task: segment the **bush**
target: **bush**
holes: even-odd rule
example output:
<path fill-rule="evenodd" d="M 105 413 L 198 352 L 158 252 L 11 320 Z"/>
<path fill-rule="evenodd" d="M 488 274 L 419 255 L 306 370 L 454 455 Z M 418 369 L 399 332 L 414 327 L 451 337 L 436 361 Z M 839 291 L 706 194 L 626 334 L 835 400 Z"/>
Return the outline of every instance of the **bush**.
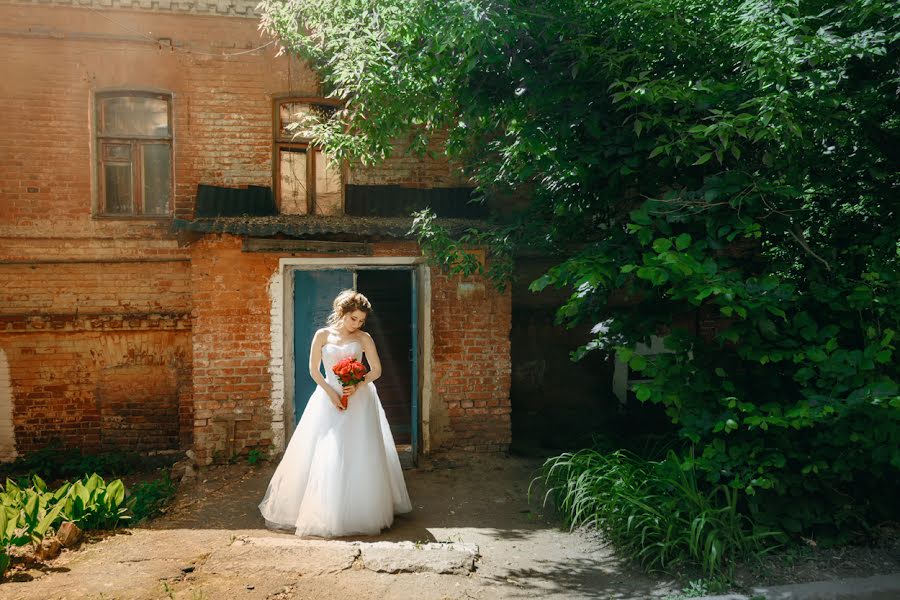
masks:
<path fill-rule="evenodd" d="M 547 497 L 552 497 L 568 525 L 595 527 L 605 532 L 621 554 L 638 562 L 646 569 L 670 572 L 682 568 L 699 568 L 710 577 L 729 576 L 736 561 L 759 555 L 779 543 L 776 533 L 760 530 L 738 510 L 738 492 L 720 484 L 705 490 L 690 466 L 682 463 L 674 452 L 669 451 L 665 459 L 657 461 L 643 459 L 625 451 L 602 453 L 590 448 L 574 453 L 567 453 L 546 460 L 539 479 L 547 489 Z"/>

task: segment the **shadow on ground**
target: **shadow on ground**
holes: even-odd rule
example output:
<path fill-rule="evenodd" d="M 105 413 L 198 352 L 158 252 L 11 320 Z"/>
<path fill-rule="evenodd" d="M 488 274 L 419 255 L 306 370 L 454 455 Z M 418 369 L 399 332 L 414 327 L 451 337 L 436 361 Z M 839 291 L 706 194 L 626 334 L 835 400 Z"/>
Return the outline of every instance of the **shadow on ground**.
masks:
<path fill-rule="evenodd" d="M 379 536 L 360 536 L 340 538 L 345 541 L 464 542 L 478 544 L 480 552 L 477 575 L 485 598 L 652 598 L 672 591 L 667 584 L 636 572 L 621 563 L 599 536 L 563 531 L 560 521 L 549 507 L 541 506 L 542 494 L 529 500 L 529 487 L 541 464 L 538 458 L 495 457 L 475 459 L 471 463 L 431 466 L 404 471 L 413 507 L 412 513 L 396 517 L 394 525 Z M 154 529 L 214 529 L 253 530 L 256 535 L 288 536 L 292 534 L 266 530 L 257 508 L 276 465 L 267 464 L 254 468 L 244 465 L 211 468 L 193 484 L 183 487 L 179 499 L 169 514 L 150 525 Z"/>
<path fill-rule="evenodd" d="M 435 541 L 430 530 L 465 527 L 490 529 L 498 539 L 522 539 L 531 531 L 553 526 L 545 517 L 539 501 L 528 502 L 528 486 L 541 462 L 533 459 L 499 458 L 474 461 L 470 464 L 412 469 L 404 472 L 413 506 L 412 513 L 397 516 L 393 526 L 378 536 L 360 536 L 341 538 L 350 541 Z M 211 467 L 194 482 L 182 486 L 177 499 L 167 515 L 151 523 L 149 527 L 155 529 L 266 529 L 257 507 L 264 494 L 276 465 L 270 463 L 256 467 L 233 465 Z"/>

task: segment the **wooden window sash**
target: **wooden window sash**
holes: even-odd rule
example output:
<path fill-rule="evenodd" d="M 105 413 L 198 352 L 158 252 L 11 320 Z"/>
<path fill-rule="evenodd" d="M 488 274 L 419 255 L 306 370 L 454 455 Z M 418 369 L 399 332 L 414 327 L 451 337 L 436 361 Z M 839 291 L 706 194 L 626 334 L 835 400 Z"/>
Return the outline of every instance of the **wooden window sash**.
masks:
<path fill-rule="evenodd" d="M 119 218 L 170 218 L 174 212 L 174 177 L 173 144 L 174 146 L 172 103 L 171 95 L 145 92 L 110 92 L 97 94 L 96 101 L 98 107 L 96 128 L 98 171 L 100 202 L 100 216 Z M 106 122 L 106 104 L 103 100 L 117 97 L 144 97 L 155 98 L 166 102 L 167 124 L 167 134 L 158 136 L 150 135 L 132 135 L 126 136 L 104 133 L 102 131 Z M 166 211 L 166 215 L 146 214 L 143 184 L 145 176 L 144 147 L 147 143 L 162 144 L 168 146 L 169 160 L 169 186 Z M 132 213 L 111 213 L 108 209 L 108 199 L 106 191 L 105 164 L 130 165 L 132 182 Z M 127 145 L 131 147 L 131 161 L 105 159 L 104 148 L 109 143 Z"/>
<path fill-rule="evenodd" d="M 317 106 L 338 108 L 344 104 L 337 100 L 314 97 L 287 97 L 277 99 L 273 103 L 273 184 L 278 211 L 282 210 L 281 181 L 280 165 L 282 149 L 304 149 L 306 156 L 306 199 L 307 215 L 315 215 L 316 189 L 316 159 L 321 149 L 313 145 L 309 138 L 295 137 L 286 138 L 281 135 L 282 124 L 280 115 L 282 104 L 307 104 L 313 106 Z"/>
<path fill-rule="evenodd" d="M 123 217 L 131 216 L 136 217 L 164 218 L 172 214 L 173 195 L 170 188 L 167 199 L 166 215 L 149 214 L 146 210 L 146 200 L 144 196 L 143 184 L 146 178 L 144 154 L 144 148 L 148 145 L 158 145 L 166 147 L 169 154 L 170 184 L 171 189 L 172 154 L 171 143 L 160 143 L 162 140 L 157 140 L 153 143 L 148 143 L 144 140 L 131 142 L 116 137 L 115 143 L 122 145 L 130 145 L 130 161 L 118 159 L 109 159 L 105 157 L 104 148 L 100 149 L 100 189 L 102 209 L 102 214 L 110 216 Z M 127 165 L 131 167 L 132 189 L 132 213 L 110 213 L 107 203 L 105 165 Z"/>

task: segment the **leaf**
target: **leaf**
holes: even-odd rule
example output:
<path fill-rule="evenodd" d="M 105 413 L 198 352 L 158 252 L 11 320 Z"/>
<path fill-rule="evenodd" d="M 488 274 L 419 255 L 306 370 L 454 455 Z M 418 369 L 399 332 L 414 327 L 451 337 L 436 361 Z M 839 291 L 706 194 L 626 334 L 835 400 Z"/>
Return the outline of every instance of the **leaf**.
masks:
<path fill-rule="evenodd" d="M 629 366 L 632 370 L 637 371 L 641 371 L 645 369 L 647 365 L 647 362 L 645 357 L 639 354 L 635 354 L 629 362 Z"/>
<path fill-rule="evenodd" d="M 54 508 L 45 515 L 34 529 L 34 532 L 38 534 L 41 538 L 44 536 L 47 530 L 55 521 L 60 514 L 63 508 L 63 503 L 58 503 Z"/>
<path fill-rule="evenodd" d="M 643 228 L 637 233 L 638 240 L 642 245 L 646 245 L 652 240 L 653 234 L 652 230 L 648 228 Z"/>
<path fill-rule="evenodd" d="M 651 396 L 651 390 L 646 386 L 640 386 L 636 391 L 636 396 L 639 401 L 644 402 L 648 400 Z"/>
<path fill-rule="evenodd" d="M 531 282 L 529 286 L 529 290 L 533 292 L 539 292 L 546 288 L 553 280 L 553 279 L 549 274 L 545 274 L 537 279 Z"/>
<path fill-rule="evenodd" d="M 39 509 L 39 498 L 38 494 L 28 490 L 29 494 L 29 497 L 24 507 L 23 512 L 26 522 L 30 524 L 36 523 Z"/>
<path fill-rule="evenodd" d="M 34 484 L 35 489 L 42 492 L 47 490 L 47 486 L 45 482 L 36 474 L 34 474 L 32 479 Z"/>
<path fill-rule="evenodd" d="M 651 221 L 647 208 L 643 207 L 640 209 L 629 212 L 629 216 L 632 221 L 640 225 L 650 225 Z"/>
<path fill-rule="evenodd" d="M 766 337 L 770 339 L 777 337 L 777 330 L 773 321 L 765 317 L 763 317 L 757 320 L 757 324 L 761 333 Z"/>
<path fill-rule="evenodd" d="M 81 481 L 76 481 L 72 488 L 72 492 L 74 495 L 77 502 L 80 502 L 80 507 L 85 509 L 88 505 L 89 507 L 91 494 L 89 490 L 85 487 Z"/>
<path fill-rule="evenodd" d="M 692 239 L 690 234 L 684 233 L 677 237 L 675 242 L 675 246 L 677 250 L 683 250 L 687 248 L 691 245 Z"/>
<path fill-rule="evenodd" d="M 114 508 L 119 506 L 124 499 L 125 493 L 125 488 L 123 482 L 117 479 L 109 483 L 106 490 L 107 497 L 111 499 L 111 506 Z"/>
<path fill-rule="evenodd" d="M 712 158 L 713 154 L 712 152 L 707 152 L 699 157 L 693 164 L 694 165 L 702 165 L 709 161 Z"/>
<path fill-rule="evenodd" d="M 652 246 L 654 250 L 658 253 L 662 253 L 668 250 L 673 246 L 672 241 L 666 238 L 659 238 L 654 241 Z"/>

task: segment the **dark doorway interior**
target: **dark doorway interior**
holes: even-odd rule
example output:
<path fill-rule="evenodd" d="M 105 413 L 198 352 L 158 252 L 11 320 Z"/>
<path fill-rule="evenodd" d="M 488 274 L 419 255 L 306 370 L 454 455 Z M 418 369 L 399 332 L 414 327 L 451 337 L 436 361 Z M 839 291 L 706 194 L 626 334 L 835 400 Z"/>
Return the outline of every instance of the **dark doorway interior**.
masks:
<path fill-rule="evenodd" d="M 383 369 L 383 373 L 376 386 L 396 443 L 411 444 L 411 428 L 410 423 L 412 391 L 411 386 L 413 374 L 413 351 L 412 328 L 414 324 L 412 309 L 412 270 L 360 269 L 357 273 L 356 289 L 367 297 L 373 305 L 373 312 L 367 320 L 365 328 L 374 338 Z"/>

